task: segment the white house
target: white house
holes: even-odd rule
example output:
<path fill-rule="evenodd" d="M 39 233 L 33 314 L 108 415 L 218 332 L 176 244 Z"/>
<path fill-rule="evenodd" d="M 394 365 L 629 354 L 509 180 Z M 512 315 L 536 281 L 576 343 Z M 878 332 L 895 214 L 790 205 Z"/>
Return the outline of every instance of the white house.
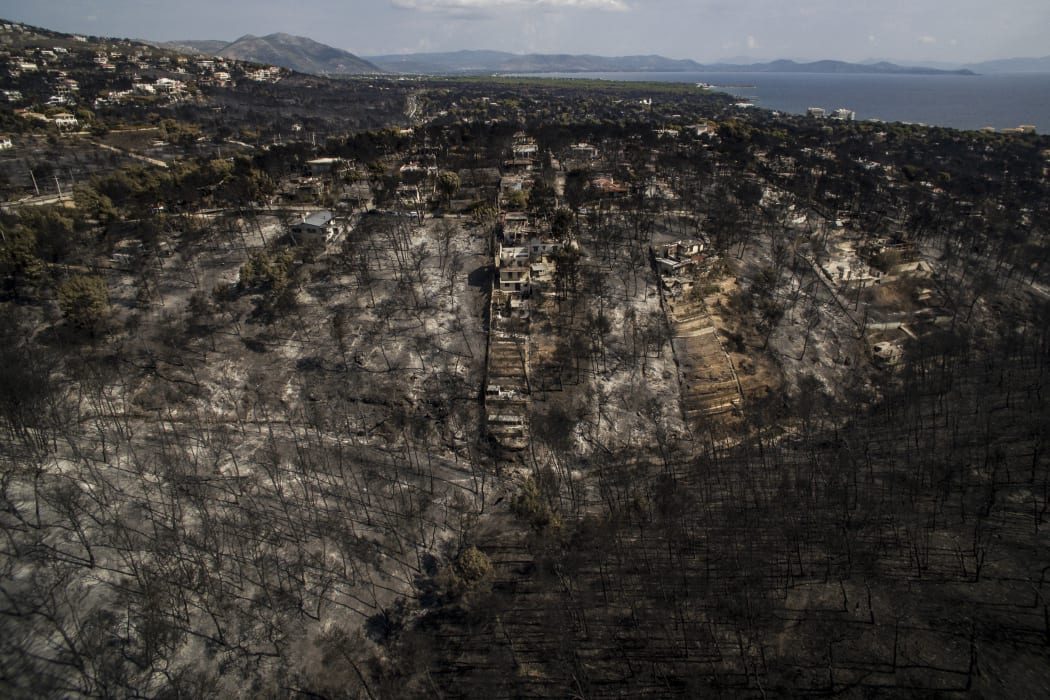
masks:
<path fill-rule="evenodd" d="M 300 222 L 291 226 L 290 231 L 293 239 L 298 243 L 303 243 L 311 240 L 327 242 L 337 235 L 342 232 L 342 228 L 335 219 L 333 213 L 329 211 L 320 211 L 306 217 Z"/>
<path fill-rule="evenodd" d="M 538 146 L 535 140 L 523 132 L 516 132 L 513 138 L 513 143 L 512 147 L 513 157 L 517 159 L 527 159 L 536 156 L 538 152 Z"/>
<path fill-rule="evenodd" d="M 520 144 L 515 144 L 512 149 L 515 158 L 517 159 L 534 157 L 538 152 L 538 147 L 536 143 L 522 143 Z"/>
<path fill-rule="evenodd" d="M 68 128 L 73 128 L 77 127 L 79 122 L 76 117 L 68 113 L 60 113 L 53 116 L 51 120 L 55 125 L 61 129 Z"/>
<path fill-rule="evenodd" d="M 598 156 L 598 149 L 589 143 L 581 142 L 572 145 L 570 148 L 572 156 L 577 158 L 592 159 L 596 159 Z"/>
<path fill-rule="evenodd" d="M 306 162 L 306 170 L 308 175 L 317 176 L 339 171 L 344 164 L 343 158 L 325 157 L 310 160 Z"/>
<path fill-rule="evenodd" d="M 531 267 L 528 262 L 522 263 L 517 260 L 513 260 L 505 265 L 500 267 L 498 271 L 499 289 L 505 292 L 528 292 L 530 287 Z"/>
<path fill-rule="evenodd" d="M 180 91 L 185 85 L 180 81 L 165 77 L 162 77 L 157 79 L 154 85 L 155 89 L 158 91 L 171 93 Z"/>

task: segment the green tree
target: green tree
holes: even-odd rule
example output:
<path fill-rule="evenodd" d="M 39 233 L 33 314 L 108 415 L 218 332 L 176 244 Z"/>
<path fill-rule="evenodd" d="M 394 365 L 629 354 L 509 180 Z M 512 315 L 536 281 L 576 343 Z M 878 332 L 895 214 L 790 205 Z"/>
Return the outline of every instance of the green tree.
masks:
<path fill-rule="evenodd" d="M 565 238 L 570 233 L 574 221 L 572 212 L 564 208 L 560 208 L 554 212 L 551 223 L 551 230 L 552 234 L 555 238 L 560 240 Z"/>
<path fill-rule="evenodd" d="M 489 557 L 473 545 L 462 552 L 457 558 L 453 566 L 454 570 L 458 577 L 470 585 L 474 585 L 481 581 L 492 573 L 493 568 Z"/>
<path fill-rule="evenodd" d="M 473 591 L 481 589 L 483 584 L 491 579 L 493 571 L 493 567 L 489 557 L 473 545 L 462 550 L 453 562 L 444 572 L 443 576 L 445 585 L 451 597 L 461 597 Z"/>
<path fill-rule="evenodd" d="M 36 255 L 37 242 L 35 233 L 31 228 L 19 225 L 10 230 L 0 229 L 0 278 L 2 278 L 4 287 L 17 291 L 38 281 L 44 272 L 44 264 Z"/>
<path fill-rule="evenodd" d="M 200 134 L 200 127 L 192 124 L 181 123 L 173 119 L 166 119 L 161 122 L 159 131 L 161 138 L 172 144 L 185 148 L 189 147 L 195 144 Z"/>
<path fill-rule="evenodd" d="M 553 186 L 549 183 L 539 179 L 534 185 L 528 195 L 528 204 L 531 210 L 542 216 L 550 216 L 553 214 L 557 198 L 556 192 Z"/>
<path fill-rule="evenodd" d="M 511 509 L 518 517 L 526 521 L 537 533 L 556 532 L 562 528 L 562 522 L 559 514 L 552 509 L 533 476 L 528 476 L 525 481 L 519 493 L 515 495 L 511 503 Z"/>
<path fill-rule="evenodd" d="M 525 192 L 519 190 L 512 193 L 507 197 L 507 208 L 510 210 L 523 210 L 527 206 L 528 198 Z"/>
<path fill-rule="evenodd" d="M 250 289 L 270 290 L 277 294 L 282 293 L 289 283 L 289 273 L 294 259 L 291 250 L 284 250 L 272 254 L 261 250 L 252 253 L 246 263 L 241 267 L 239 277 L 241 288 Z"/>
<path fill-rule="evenodd" d="M 557 250 L 553 256 L 555 265 L 554 276 L 555 285 L 558 296 L 562 299 L 575 293 L 579 284 L 580 274 L 580 254 L 578 249 L 571 245 L 566 245 Z"/>
<path fill-rule="evenodd" d="M 95 333 L 108 316 L 110 311 L 108 291 L 104 277 L 77 274 L 60 284 L 57 291 L 58 301 L 64 317 L 74 327 Z"/>
<path fill-rule="evenodd" d="M 439 190 L 444 198 L 446 206 L 451 206 L 451 198 L 459 191 L 461 184 L 459 176 L 454 172 L 445 170 L 440 172 L 437 176 L 437 186 Z"/>
<path fill-rule="evenodd" d="M 76 248 L 78 241 L 76 235 L 76 221 L 69 215 L 69 211 L 55 207 L 28 208 L 19 214 L 20 224 L 31 232 L 35 241 L 35 253 L 39 258 L 51 262 L 64 262 Z"/>
<path fill-rule="evenodd" d="M 497 212 L 491 205 L 482 205 L 480 206 L 475 206 L 471 214 L 475 223 L 482 225 L 489 225 L 495 222 L 497 218 Z"/>
<path fill-rule="evenodd" d="M 94 218 L 103 223 L 115 220 L 118 216 L 118 212 L 111 198 L 101 193 L 90 185 L 79 185 L 74 188 L 74 201 L 79 210 L 87 217 Z"/>

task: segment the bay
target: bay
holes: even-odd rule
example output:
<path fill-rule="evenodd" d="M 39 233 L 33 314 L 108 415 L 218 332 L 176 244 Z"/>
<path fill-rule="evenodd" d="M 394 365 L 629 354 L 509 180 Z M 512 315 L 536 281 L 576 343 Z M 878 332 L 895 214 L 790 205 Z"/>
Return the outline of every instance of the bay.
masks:
<path fill-rule="evenodd" d="M 1050 74 L 1026 73 L 977 75 L 922 75 L 717 72 L 643 72 L 633 73 L 585 72 L 578 73 L 528 74 L 534 76 L 631 81 L 706 83 L 764 108 L 803 115 L 809 107 L 824 107 L 828 112 L 837 108 L 853 109 L 857 119 L 909 122 L 971 130 L 989 126 L 999 129 L 1033 124 L 1039 133 L 1050 133 Z"/>

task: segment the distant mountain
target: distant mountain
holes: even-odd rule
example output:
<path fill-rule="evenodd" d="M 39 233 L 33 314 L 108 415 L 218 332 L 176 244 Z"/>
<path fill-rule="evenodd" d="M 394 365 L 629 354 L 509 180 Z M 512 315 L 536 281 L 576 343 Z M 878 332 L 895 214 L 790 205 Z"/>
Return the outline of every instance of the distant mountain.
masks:
<path fill-rule="evenodd" d="M 363 58 L 387 71 L 412 74 L 434 74 L 492 72 L 498 66 L 519 56 L 506 52 L 478 50 L 461 50 L 461 51 L 437 53 L 421 53 L 369 56 Z"/>
<path fill-rule="evenodd" d="M 915 74 L 973 74 L 966 70 L 946 71 L 932 68 L 901 66 L 887 62 L 860 64 L 829 60 L 806 63 L 782 60 L 765 63 L 739 64 L 724 63 L 702 64 L 688 59 L 680 60 L 654 55 L 615 57 L 561 54 L 528 54 L 524 55 L 495 51 L 459 51 L 455 52 L 372 56 L 367 59 L 385 70 L 393 72 L 421 74 L 521 73 L 572 72 L 775 72 Z"/>
<path fill-rule="evenodd" d="M 231 43 L 211 40 L 167 42 L 161 45 L 168 48 L 285 67 L 303 73 L 326 75 L 369 74 L 384 72 L 379 67 L 351 53 L 305 38 L 282 33 L 276 33 L 261 37 L 246 35 Z"/>
<path fill-rule="evenodd" d="M 187 40 L 185 41 L 157 42 L 158 46 L 185 53 L 196 53 L 214 56 L 219 54 L 231 42 L 220 40 Z"/>
<path fill-rule="evenodd" d="M 495 51 L 458 51 L 456 52 L 371 56 L 366 59 L 388 71 L 406 73 L 437 74 L 463 73 L 550 72 L 596 72 L 603 71 L 626 72 L 672 72 L 701 70 L 702 66 L 695 61 L 671 59 L 656 55 L 648 55 L 617 57 L 605 57 L 590 55 L 556 54 L 530 54 L 524 55 Z"/>
<path fill-rule="evenodd" d="M 964 67 L 980 73 L 1050 73 L 1050 55 L 1039 58 L 1014 58 L 989 61 L 973 64 L 969 64 Z"/>
<path fill-rule="evenodd" d="M 770 62 L 747 64 L 734 64 L 722 63 L 705 65 L 703 70 L 717 72 L 803 73 L 854 74 L 907 74 L 912 75 L 939 74 L 974 75 L 972 70 L 964 69 L 946 70 L 934 68 L 913 66 L 903 66 L 884 61 L 864 64 L 830 60 L 802 63 L 789 60 L 779 60 Z"/>

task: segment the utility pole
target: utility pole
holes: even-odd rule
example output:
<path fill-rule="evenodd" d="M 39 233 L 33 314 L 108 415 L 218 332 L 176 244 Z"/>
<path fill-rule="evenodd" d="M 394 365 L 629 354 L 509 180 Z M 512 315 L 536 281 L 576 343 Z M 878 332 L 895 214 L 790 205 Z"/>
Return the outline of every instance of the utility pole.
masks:
<path fill-rule="evenodd" d="M 36 195 L 39 196 L 40 194 L 39 188 L 36 181 L 35 176 L 31 168 L 30 167 L 29 172 L 32 179 L 33 184 Z"/>

